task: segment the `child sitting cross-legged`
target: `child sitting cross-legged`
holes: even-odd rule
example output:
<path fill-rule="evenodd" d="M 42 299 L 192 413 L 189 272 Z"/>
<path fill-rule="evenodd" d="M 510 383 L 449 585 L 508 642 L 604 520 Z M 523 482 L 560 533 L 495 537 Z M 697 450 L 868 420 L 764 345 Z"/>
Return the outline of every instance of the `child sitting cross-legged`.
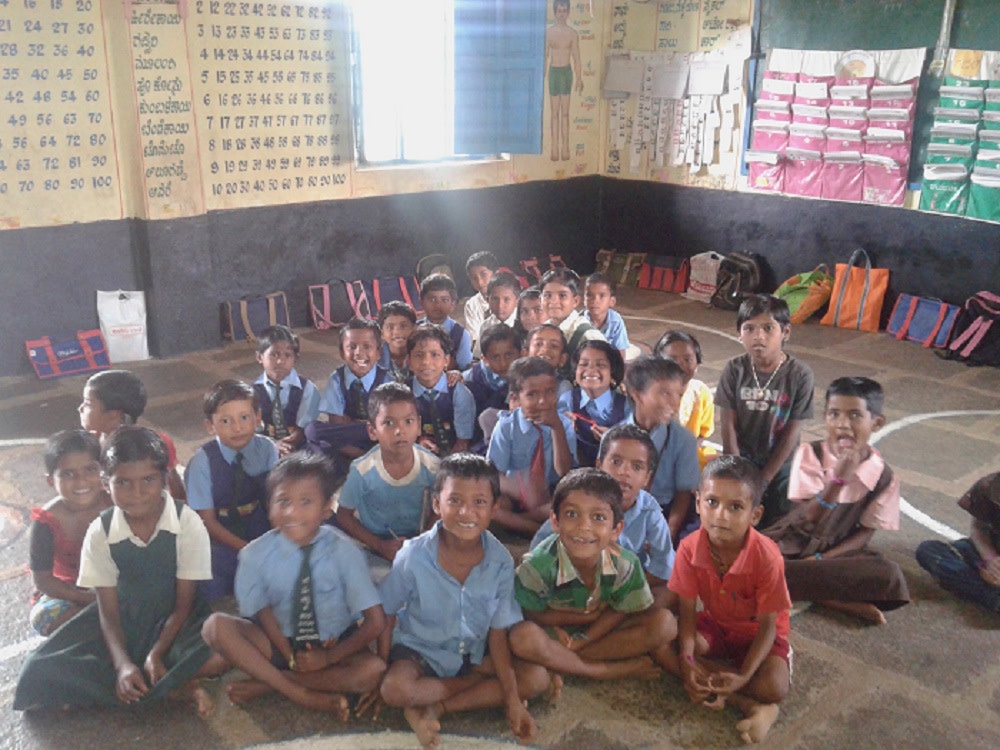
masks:
<path fill-rule="evenodd" d="M 83 430 L 64 430 L 50 437 L 46 444 L 44 458 L 48 483 L 57 491 L 57 496 L 40 508 L 32 507 L 30 514 L 32 522 L 29 531 L 30 567 L 34 589 L 29 621 L 39 634 L 47 636 L 86 606 L 96 600 L 92 590 L 77 586 L 81 549 L 85 533 L 93 520 L 112 503 L 101 481 L 100 444 L 97 436 Z"/>
<path fill-rule="evenodd" d="M 876 381 L 862 377 L 844 377 L 833 381 L 827 390 L 825 413 L 827 439 L 799 446 L 793 460 L 788 492 L 792 505 L 790 512 L 762 532 L 777 543 L 785 559 L 786 582 L 793 601 L 812 601 L 883 625 L 886 621 L 883 612 L 898 608 L 909 602 L 908 587 L 899 565 L 866 546 L 877 530 L 894 531 L 899 529 L 900 483 L 877 450 L 869 444 L 872 433 L 884 425 L 882 387 Z"/>
<path fill-rule="evenodd" d="M 702 527 L 680 543 L 668 587 L 679 596 L 678 660 L 671 671 L 680 676 L 691 699 L 718 710 L 730 701 L 745 717 L 735 725 L 745 743 L 761 742 L 779 715 L 778 704 L 789 691 L 791 651 L 788 641 L 790 597 L 785 583 L 783 559 L 775 543 L 752 528 L 761 518 L 764 483 L 760 472 L 750 460 L 728 454 L 707 464 L 696 501 Z M 699 598 L 705 609 L 696 610 Z"/>
<path fill-rule="evenodd" d="M 602 438 L 596 467 L 614 477 L 621 487 L 623 508 L 623 528 L 618 539 L 619 545 L 637 556 L 641 563 L 654 598 L 654 606 L 666 606 L 675 597 L 668 592 L 666 585 L 672 569 L 675 555 L 667 523 L 655 498 L 644 489 L 651 478 L 656 449 L 648 433 L 636 425 L 624 424 L 610 428 Z M 553 533 L 552 520 L 547 520 L 533 538 L 529 548 L 534 549 Z"/>
<path fill-rule="evenodd" d="M 461 375 L 457 371 L 452 379 L 447 371 L 451 349 L 451 339 L 441 326 L 421 323 L 407 340 L 408 361 L 412 376 L 410 383 L 421 419 L 421 428 L 418 442 L 434 454 L 442 456 L 467 450 L 473 437 L 476 414 L 476 404 L 472 394 L 462 381 Z"/>
<path fill-rule="evenodd" d="M 541 357 L 524 357 L 515 361 L 508 371 L 509 399 L 510 411 L 502 411 L 491 436 L 487 456 L 501 472 L 501 500 L 493 519 L 500 525 L 527 536 L 533 535 L 549 515 L 550 489 L 575 463 L 575 435 L 571 421 L 558 412 L 556 390 L 557 376 L 552 364 Z"/>
<path fill-rule="evenodd" d="M 638 557 L 617 544 L 623 529 L 622 491 L 619 482 L 602 470 L 588 468 L 574 470 L 560 480 L 553 497 L 551 520 L 554 533 L 528 553 L 517 570 L 515 593 L 530 625 L 512 636 L 512 648 L 517 656 L 543 665 L 557 674 L 571 674 L 600 679 L 656 674 L 656 666 L 667 668 L 676 661 L 671 643 L 677 634 L 674 616 L 664 608 L 653 606 L 654 600 Z"/>
<path fill-rule="evenodd" d="M 369 433 L 378 445 L 351 464 L 347 479 L 341 491 L 336 516 L 337 525 L 369 551 L 368 565 L 376 582 L 384 577 L 405 539 L 415 536 L 424 530 L 425 509 L 440 459 L 416 443 L 420 428 L 420 418 L 413 393 L 406 386 L 396 383 L 386 383 L 375 389 L 369 400 Z"/>
<path fill-rule="evenodd" d="M 585 341 L 577 350 L 572 362 L 577 385 L 559 397 L 559 408 L 573 420 L 577 439 L 577 452 L 579 465 L 585 467 L 594 465 L 602 435 L 610 428 L 624 421 L 629 411 L 628 399 L 618 388 L 625 376 L 625 364 L 619 351 L 607 341 Z"/>
<path fill-rule="evenodd" d="M 204 396 L 203 405 L 206 427 L 214 439 L 202 445 L 192 458 L 185 476 L 190 507 L 200 515 L 212 541 L 212 581 L 199 584 L 203 594 L 210 602 L 232 593 L 238 553 L 247 543 L 268 531 L 265 486 L 268 473 L 278 461 L 278 447 L 268 438 L 255 432 L 261 418 L 255 390 L 243 381 L 224 380 L 215 384 Z"/>
<path fill-rule="evenodd" d="M 513 593 L 514 567 L 511 555 L 488 530 L 499 492 L 498 471 L 484 458 L 467 453 L 450 456 L 442 461 L 433 490 L 434 510 L 441 518 L 430 530 L 405 543 L 379 590 L 390 622 L 379 641 L 379 650 L 390 666 L 381 683 L 380 696 L 387 704 L 404 708 L 404 715 L 424 748 L 434 748 L 439 744 L 440 718 L 446 713 L 503 706 L 513 733 L 523 742 L 531 742 L 536 728 L 525 702 L 548 689 L 550 678 L 544 667 L 512 658 L 509 641 L 525 625 Z"/>
<path fill-rule="evenodd" d="M 305 433 L 310 450 L 323 453 L 333 459 L 338 467 L 344 462 L 359 457 L 373 446 L 367 432 L 368 398 L 372 390 L 389 379 L 387 371 L 378 365 L 381 342 L 381 331 L 377 322 L 354 317 L 340 331 L 340 351 L 344 363 L 331 374 L 323 392 L 319 407 L 321 415 L 326 415 L 326 421 L 315 420 L 306 428 Z"/>
<path fill-rule="evenodd" d="M 385 619 L 379 597 L 364 565 L 362 553 L 350 539 L 324 522 L 330 516 L 335 477 L 331 460 L 318 454 L 297 453 L 279 462 L 268 478 L 268 504 L 272 530 L 241 551 L 236 579 L 236 596 L 242 618 L 218 612 L 207 620 L 202 631 L 206 642 L 232 665 L 247 673 L 251 679 L 232 682 L 227 689 L 230 699 L 238 704 L 275 690 L 304 707 L 331 712 L 344 721 L 349 715 L 347 700 L 341 693 L 364 694 L 376 687 L 386 663 L 367 648 L 384 629 Z"/>

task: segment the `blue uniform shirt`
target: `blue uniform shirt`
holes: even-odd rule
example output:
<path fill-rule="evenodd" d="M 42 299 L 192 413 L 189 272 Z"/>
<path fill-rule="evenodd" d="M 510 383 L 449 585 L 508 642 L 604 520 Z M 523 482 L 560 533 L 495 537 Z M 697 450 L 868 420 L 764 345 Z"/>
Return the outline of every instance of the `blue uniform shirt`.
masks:
<path fill-rule="evenodd" d="M 457 439 L 471 440 L 473 435 L 476 417 L 476 406 L 474 397 L 464 383 L 460 382 L 455 387 L 453 393 L 453 414 L 452 421 Z M 448 393 L 447 374 L 442 374 L 432 390 L 442 393 Z M 429 389 L 420 384 L 414 376 L 412 383 L 412 388 L 414 395 L 417 399 L 421 398 Z"/>
<path fill-rule="evenodd" d="M 628 349 L 629 341 L 625 324 L 621 315 L 613 309 L 609 309 L 603 327 L 598 328 L 610 344 L 620 350 Z M 589 311 L 584 310 L 583 314 L 584 318 L 594 326 L 593 322 L 590 318 Z"/>
<path fill-rule="evenodd" d="M 213 510 L 214 506 L 211 475 L 208 457 L 204 450 L 199 449 L 192 458 L 185 471 L 185 485 L 187 492 L 189 506 L 194 510 Z M 273 441 L 262 435 L 255 435 L 248 445 L 242 450 L 244 472 L 249 476 L 257 476 L 271 470 L 278 461 L 278 449 Z M 237 452 L 216 439 L 223 457 L 228 463 L 233 464 Z"/>
<path fill-rule="evenodd" d="M 280 401 L 282 407 L 286 406 L 292 387 L 302 388 L 302 396 L 297 413 L 295 423 L 299 427 L 304 428 L 311 422 L 316 420 L 319 414 L 320 394 L 314 383 L 306 379 L 305 386 L 294 368 L 281 382 Z M 266 373 L 262 373 L 253 384 L 263 384 L 267 390 L 272 402 L 275 396 L 275 388 L 273 384 L 267 377 Z"/>
<path fill-rule="evenodd" d="M 698 489 L 700 482 L 700 474 L 697 456 L 697 444 L 694 435 L 675 419 L 668 425 L 660 424 L 649 431 L 659 458 L 649 491 L 663 508 L 669 507 L 675 494 L 680 491 L 693 491 Z M 626 423 L 635 424 L 634 414 L 625 419 Z"/>
<path fill-rule="evenodd" d="M 520 408 L 510 411 L 501 411 L 498 420 L 491 437 L 487 455 L 501 473 L 508 474 L 530 468 L 538 437 L 537 429 L 523 414 Z M 544 442 L 544 448 L 548 485 L 554 485 L 561 478 L 554 469 L 551 427 L 540 425 Z M 571 420 L 560 412 L 560 420 L 563 426 L 574 465 L 576 462 L 576 434 Z"/>
<path fill-rule="evenodd" d="M 335 415 L 344 415 L 346 406 L 345 399 L 339 383 L 338 371 L 343 370 L 345 386 L 348 390 L 352 383 L 359 379 L 344 365 L 333 372 L 327 382 L 319 406 L 319 412 Z M 370 391 L 377 376 L 377 365 L 360 379 L 366 393 Z"/>
<path fill-rule="evenodd" d="M 523 620 L 521 610 L 514 597 L 514 566 L 512 556 L 488 530 L 481 535 L 485 558 L 470 571 L 464 583 L 460 583 L 442 568 L 438 560 L 438 549 L 441 526 L 440 520 L 433 528 L 413 539 L 406 541 L 396 557 L 391 572 L 381 583 L 380 592 L 386 614 L 398 617 L 392 640 L 418 651 L 441 677 L 454 676 L 461 668 L 466 655 L 474 665 L 481 663 L 486 649 L 490 629 L 506 629 Z"/>

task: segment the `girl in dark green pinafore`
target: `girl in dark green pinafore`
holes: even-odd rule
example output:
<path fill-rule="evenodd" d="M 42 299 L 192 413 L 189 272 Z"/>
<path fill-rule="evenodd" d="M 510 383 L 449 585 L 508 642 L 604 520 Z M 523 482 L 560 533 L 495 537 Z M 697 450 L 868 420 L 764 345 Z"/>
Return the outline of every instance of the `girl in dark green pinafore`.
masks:
<path fill-rule="evenodd" d="M 161 438 L 149 429 L 131 426 L 113 432 L 104 449 L 101 463 L 114 507 L 103 512 L 89 527 L 83 545 L 78 585 L 95 589 L 98 599 L 53 633 L 49 640 L 28 656 L 22 670 L 14 697 L 14 709 L 27 710 L 51 706 L 117 705 L 143 703 L 161 698 L 197 677 L 219 674 L 227 668 L 223 659 L 209 649 L 201 636 L 201 626 L 212 610 L 196 596 L 196 581 L 211 579 L 209 537 L 198 514 L 165 493 L 167 450 Z M 194 686 L 192 694 L 201 714 L 212 708 L 205 692 Z"/>

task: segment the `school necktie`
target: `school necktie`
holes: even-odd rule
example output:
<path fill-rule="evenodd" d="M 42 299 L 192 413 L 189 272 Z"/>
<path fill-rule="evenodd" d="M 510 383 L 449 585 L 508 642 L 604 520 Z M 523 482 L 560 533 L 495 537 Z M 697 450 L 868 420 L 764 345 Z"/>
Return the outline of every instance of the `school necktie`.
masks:
<path fill-rule="evenodd" d="M 232 466 L 233 480 L 232 485 L 233 497 L 231 506 L 228 510 L 229 527 L 231 531 L 242 539 L 244 535 L 244 528 L 243 519 L 238 507 L 243 503 L 243 496 L 247 483 L 247 476 L 243 466 L 244 455 L 239 451 L 235 456 Z"/>
<path fill-rule="evenodd" d="M 274 383 L 275 394 L 272 405 L 271 418 L 273 433 L 273 437 L 279 440 L 287 437 L 288 431 L 284 422 L 284 416 L 280 398 L 281 392 L 281 387 L 280 383 Z"/>
<path fill-rule="evenodd" d="M 367 408 L 364 397 L 365 393 L 364 385 L 360 379 L 356 379 L 351 384 L 349 388 L 349 393 L 348 416 L 359 421 L 363 421 L 367 419 Z"/>
<path fill-rule="evenodd" d="M 537 442 L 533 453 L 529 471 L 530 476 L 537 478 L 546 486 L 548 485 L 546 466 L 546 460 L 544 446 L 544 434 L 540 425 L 531 422 L 537 433 Z"/>
<path fill-rule="evenodd" d="M 315 543 L 301 547 L 302 557 L 296 585 L 293 594 L 291 623 L 293 631 L 292 645 L 294 650 L 303 650 L 308 643 L 318 644 L 321 640 L 318 631 L 313 592 L 310 557 Z"/>

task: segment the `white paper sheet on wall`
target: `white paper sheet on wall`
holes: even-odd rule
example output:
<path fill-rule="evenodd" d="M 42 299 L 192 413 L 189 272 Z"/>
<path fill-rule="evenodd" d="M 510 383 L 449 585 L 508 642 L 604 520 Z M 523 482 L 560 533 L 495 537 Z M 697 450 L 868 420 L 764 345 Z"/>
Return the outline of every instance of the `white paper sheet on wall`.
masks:
<path fill-rule="evenodd" d="M 666 99 L 682 99 L 686 95 L 689 73 L 689 65 L 685 62 L 679 61 L 655 66 L 653 72 L 651 96 Z"/>
<path fill-rule="evenodd" d="M 718 96 L 724 93 L 728 68 L 728 63 L 724 59 L 716 58 L 712 59 L 695 60 L 691 62 L 688 87 L 689 96 Z"/>
<path fill-rule="evenodd" d="M 640 93 L 646 65 L 644 61 L 623 56 L 616 55 L 608 58 L 608 69 L 603 88 L 604 92 L 626 92 L 632 94 Z"/>

